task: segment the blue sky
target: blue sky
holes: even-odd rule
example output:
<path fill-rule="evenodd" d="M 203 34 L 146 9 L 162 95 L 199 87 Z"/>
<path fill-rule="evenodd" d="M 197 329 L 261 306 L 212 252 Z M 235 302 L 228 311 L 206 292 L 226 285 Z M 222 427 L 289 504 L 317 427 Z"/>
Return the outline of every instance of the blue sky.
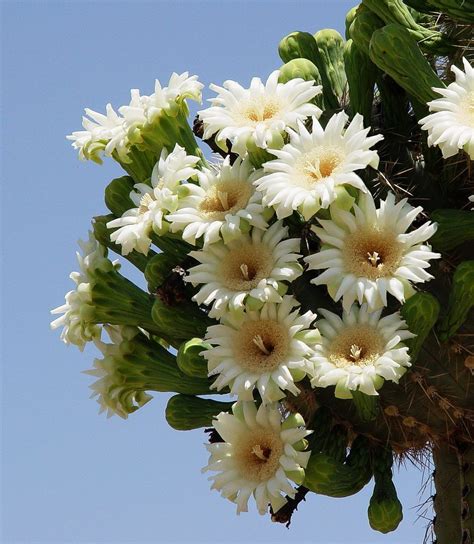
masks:
<path fill-rule="evenodd" d="M 344 15 L 356 0 L 178 1 L 90 2 L 65 0 L 61 2 L 2 2 L 3 171 L 2 182 L 3 284 L 3 419 L 2 431 L 3 543 L 29 543 L 267 542 L 374 543 L 421 543 L 426 528 L 423 519 L 415 523 L 423 474 L 411 468 L 399 470 L 396 477 L 399 494 L 405 506 L 405 518 L 397 533 L 385 536 L 369 529 L 366 512 L 372 486 L 349 499 L 334 499 L 313 495 L 301 506 L 289 531 L 254 512 L 236 517 L 233 505 L 211 490 L 200 469 L 207 461 L 202 431 L 186 433 L 170 430 L 162 416 L 168 395 L 159 396 L 126 421 L 97 415 L 98 405 L 88 398 L 91 379 L 79 372 L 91 366 L 95 349 L 78 350 L 64 346 L 49 328 L 49 309 L 60 304 L 72 284 L 67 275 L 75 268 L 76 239 L 86 236 L 91 216 L 104 213 L 103 191 L 107 183 L 121 172 L 111 161 L 101 166 L 79 162 L 64 135 L 80 128 L 83 107 L 102 111 L 108 101 L 117 106 L 128 101 L 131 86 L 151 94 L 155 77 L 165 82 L 172 71 L 197 73 L 205 84 L 233 78 L 246 85 L 254 74 L 264 77 L 281 64 L 276 51 L 279 39 L 293 30 L 343 29 Z"/>

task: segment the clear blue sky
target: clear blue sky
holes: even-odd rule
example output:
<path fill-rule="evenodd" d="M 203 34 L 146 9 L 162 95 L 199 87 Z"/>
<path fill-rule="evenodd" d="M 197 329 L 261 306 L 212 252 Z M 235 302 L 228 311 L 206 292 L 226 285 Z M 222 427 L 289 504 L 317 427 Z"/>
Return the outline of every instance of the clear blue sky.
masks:
<path fill-rule="evenodd" d="M 211 490 L 200 468 L 207 463 L 203 432 L 182 433 L 169 429 L 163 415 L 168 395 L 159 396 L 126 421 L 97 415 L 97 404 L 88 398 L 90 378 L 79 372 L 92 366 L 94 348 L 81 354 L 76 348 L 64 346 L 49 328 L 49 309 L 62 303 L 64 293 L 72 287 L 67 274 L 75 268 L 76 239 L 86 236 L 91 216 L 104 213 L 103 189 L 120 169 L 110 162 L 102 166 L 79 162 L 64 135 L 80 128 L 83 107 L 102 111 L 108 101 L 117 106 L 127 102 L 131 86 L 150 94 L 156 77 L 166 82 L 171 72 L 189 70 L 207 84 L 232 78 L 246 85 L 254 74 L 263 77 L 281 64 L 276 52 L 279 39 L 293 30 L 315 31 L 326 26 L 343 30 L 344 15 L 356 0 L 266 1 L 188 1 L 128 2 L 110 1 L 14 2 L 2 1 L 3 21 L 3 158 L 2 195 L 3 267 L 3 485 L 3 543 L 12 543 L 223 542 L 322 543 L 421 543 L 426 522 L 416 521 L 422 474 L 412 469 L 399 471 L 396 478 L 406 517 L 397 533 L 385 536 L 369 530 L 366 513 L 371 488 L 349 499 L 334 499 L 313 495 L 301 506 L 289 531 L 254 512 L 236 517 L 233 505 Z"/>

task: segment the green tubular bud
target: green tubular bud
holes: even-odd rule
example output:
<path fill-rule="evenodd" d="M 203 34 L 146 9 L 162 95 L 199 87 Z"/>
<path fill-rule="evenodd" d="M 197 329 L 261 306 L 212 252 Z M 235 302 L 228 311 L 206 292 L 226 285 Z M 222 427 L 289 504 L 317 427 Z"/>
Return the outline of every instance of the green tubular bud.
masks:
<path fill-rule="evenodd" d="M 370 10 L 366 9 L 365 10 L 361 4 L 358 9 L 355 17 L 350 27 L 349 33 L 351 38 L 360 50 L 369 56 L 369 46 L 373 33 L 384 26 L 384 24 L 382 20 Z"/>
<path fill-rule="evenodd" d="M 408 299 L 401 308 L 400 312 L 406 323 L 410 331 L 417 336 L 403 341 L 409 349 L 412 365 L 417 359 L 423 344 L 437 321 L 440 310 L 440 305 L 437 299 L 431 294 L 422 292 L 418 292 Z"/>
<path fill-rule="evenodd" d="M 446 41 L 446 38 L 439 32 L 427 29 L 417 24 L 410 12 L 409 8 L 404 4 L 402 0 L 363 0 L 363 5 L 371 10 L 387 24 L 394 23 L 401 25 L 407 30 L 413 39 L 417 41 L 422 48 L 441 54 L 448 53 L 451 49 Z"/>
<path fill-rule="evenodd" d="M 420 50 L 416 42 L 405 28 L 397 24 L 390 24 L 380 29 L 375 31 L 370 42 L 369 54 L 373 62 L 382 70 L 388 74 L 403 88 L 411 95 L 421 102 L 426 103 L 437 97 L 437 93 L 431 89 L 435 87 L 444 87 L 444 85 L 433 70 L 429 63 Z"/>
<path fill-rule="evenodd" d="M 466 320 L 468 315 L 474 304 L 474 261 L 463 261 L 456 269 L 453 278 L 449 300 L 447 313 L 441 324 L 440 331 L 440 340 L 446 341 L 453 336 Z"/>
<path fill-rule="evenodd" d="M 172 339 L 171 344 L 176 345 L 195 337 L 204 335 L 208 326 L 214 323 L 207 315 L 198 308 L 196 304 L 188 302 L 170 306 L 157 297 L 154 303 L 151 311 L 151 315 L 154 322 L 161 335 L 166 339 L 168 338 Z"/>
<path fill-rule="evenodd" d="M 225 402 L 221 402 L 209 399 L 205 399 L 194 396 L 179 394 L 170 398 L 166 407 L 165 416 L 168 423 L 174 430 L 191 430 L 204 427 L 208 427 L 212 425 L 212 421 L 220 412 L 228 412 L 231 408 L 233 403 Z"/>
<path fill-rule="evenodd" d="M 91 286 L 91 302 L 92 310 L 90 318 L 90 322 L 118 325 L 126 325 L 140 327 L 161 337 L 161 332 L 151 317 L 153 304 L 152 299 L 149 295 L 119 273 L 111 264 L 110 269 L 98 268 L 88 273 L 92 277 Z"/>
<path fill-rule="evenodd" d="M 344 62 L 348 85 L 352 114 L 359 113 L 363 115 L 365 127 L 370 126 L 371 122 L 372 107 L 374 95 L 375 82 L 378 70 L 377 68 L 367 55 L 356 45 L 351 38 L 345 43 L 344 50 Z"/>
<path fill-rule="evenodd" d="M 435 249 L 441 251 L 449 251 L 466 242 L 474 239 L 474 213 L 469 210 L 445 209 L 440 209 L 432 212 L 431 217 L 438 225 L 437 231 L 429 241 Z"/>
<path fill-rule="evenodd" d="M 207 360 L 201 355 L 202 351 L 211 348 L 210 344 L 203 342 L 203 340 L 199 338 L 192 338 L 192 339 L 182 344 L 179 348 L 177 355 L 177 362 L 179 369 L 187 375 L 192 377 L 207 378 L 208 374 Z"/>
<path fill-rule="evenodd" d="M 474 24 L 474 0 L 427 0 L 427 2 L 433 10 L 439 10 L 456 20 L 467 23 Z"/>
<path fill-rule="evenodd" d="M 155 293 L 158 288 L 162 285 L 173 269 L 178 263 L 177 258 L 166 253 L 158 253 L 148 260 L 144 273 L 146 279 L 148 283 L 148 288 L 151 293 Z"/>
<path fill-rule="evenodd" d="M 125 419 L 132 413 L 151 400 L 152 396 L 146 393 L 150 391 L 163 392 L 176 392 L 188 395 L 211 393 L 209 380 L 193 378 L 183 375 L 177 367 L 175 357 L 158 343 L 141 333 L 137 328 L 106 326 L 109 335 L 113 343 L 109 344 L 99 341 L 95 343 L 103 354 L 103 358 L 94 360 L 94 368 L 84 373 L 100 378 L 91 387 L 103 411 L 107 410 L 109 415 L 116 414 Z"/>
<path fill-rule="evenodd" d="M 130 194 L 135 184 L 133 179 L 129 176 L 124 176 L 114 179 L 108 184 L 105 190 L 105 203 L 107 207 L 115 216 L 120 217 L 128 210 L 136 207 L 130 197 Z"/>
<path fill-rule="evenodd" d="M 345 36 L 346 40 L 350 39 L 350 28 L 354 20 L 357 13 L 358 7 L 359 6 L 355 6 L 349 10 L 346 15 L 345 22 Z"/>
<path fill-rule="evenodd" d="M 285 64 L 294 59 L 306 59 L 315 62 L 315 60 L 318 56 L 317 46 L 313 37 L 310 33 L 297 31 L 298 32 L 293 32 L 283 38 L 278 45 L 278 50 L 280 57 Z"/>
<path fill-rule="evenodd" d="M 393 455 L 391 450 L 387 448 L 378 448 L 374 453 L 374 476 L 375 484 L 372 496 L 370 500 L 368 511 L 368 517 L 370 526 L 375 530 L 383 533 L 387 533 L 395 530 L 403 519 L 402 506 L 397 496 L 396 490 L 392 480 L 392 473 Z"/>
<path fill-rule="evenodd" d="M 373 396 L 367 395 L 357 390 L 352 392 L 352 398 L 355 405 L 359 417 L 363 422 L 367 422 L 372 421 L 376 419 L 380 408 L 379 404 L 379 400 L 377 396 Z"/>
<path fill-rule="evenodd" d="M 111 250 L 117 254 L 122 256 L 120 245 L 116 244 L 110 240 L 110 235 L 111 231 L 106 226 L 108 222 L 116 218 L 115 215 L 110 214 L 103 216 L 97 216 L 93 218 L 93 226 L 94 236 L 100 244 Z M 137 267 L 141 272 L 145 271 L 149 261 L 156 255 L 154 251 L 150 250 L 146 256 L 134 250 L 125 256 L 123 257 Z"/>
<path fill-rule="evenodd" d="M 344 463 L 338 461 L 329 455 L 319 452 L 313 452 L 305 470 L 305 479 L 303 485 L 312 491 L 316 493 L 334 497 L 344 497 L 352 495 L 361 490 L 370 480 L 372 476 L 371 456 L 371 452 L 368 441 L 365 437 L 359 436 L 354 440 L 349 454 Z"/>
<path fill-rule="evenodd" d="M 325 103 L 327 107 L 336 109 L 340 107 L 340 100 L 345 90 L 346 82 L 346 77 L 344 67 L 343 51 L 344 47 L 344 41 L 342 37 L 336 30 L 330 29 L 324 29 L 314 34 L 314 39 L 316 43 L 318 52 L 318 56 L 315 63 L 319 69 L 323 83 L 323 92 Z"/>
<path fill-rule="evenodd" d="M 130 145 L 126 158 L 120 156 L 115 150 L 112 154 L 113 158 L 118 162 L 128 175 L 132 177 L 135 183 L 142 183 L 148 181 L 151 176 L 153 168 L 159 158 L 159 156 L 161 149 L 139 149 L 134 145 Z"/>
<path fill-rule="evenodd" d="M 313 62 L 304 58 L 297 58 L 291 60 L 280 67 L 280 71 L 279 82 L 284 83 L 296 78 L 301 78 L 307 81 L 314 81 L 317 86 L 322 84 L 321 76 L 318 69 Z M 322 94 L 318 94 L 312 101 L 319 107 L 322 107 Z"/>

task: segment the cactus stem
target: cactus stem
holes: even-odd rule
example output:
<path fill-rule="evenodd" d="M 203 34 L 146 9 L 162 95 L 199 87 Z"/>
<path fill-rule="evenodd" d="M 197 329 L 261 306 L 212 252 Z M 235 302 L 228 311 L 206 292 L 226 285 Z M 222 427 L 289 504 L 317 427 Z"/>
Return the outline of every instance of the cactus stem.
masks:
<path fill-rule="evenodd" d="M 433 458 L 435 466 L 434 476 L 434 481 L 436 488 L 436 494 L 434 500 L 434 509 L 436 514 L 436 518 L 434 524 L 434 529 L 436 536 L 437 544 L 457 544 L 462 542 L 461 511 L 461 469 L 457 451 L 452 447 L 448 445 L 441 445 L 433 449 Z"/>
<path fill-rule="evenodd" d="M 461 482 L 462 504 L 461 509 L 462 542 L 465 544 L 471 544 L 474 534 L 474 446 L 471 444 L 462 444 L 459 448 L 459 454 L 461 466 Z"/>

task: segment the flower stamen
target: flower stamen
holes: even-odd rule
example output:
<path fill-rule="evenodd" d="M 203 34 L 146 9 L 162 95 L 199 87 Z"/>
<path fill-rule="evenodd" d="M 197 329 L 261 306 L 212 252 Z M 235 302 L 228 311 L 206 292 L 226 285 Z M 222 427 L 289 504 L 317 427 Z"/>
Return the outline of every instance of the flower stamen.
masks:
<path fill-rule="evenodd" d="M 362 348 L 361 348 L 355 344 L 352 344 L 350 348 L 350 357 L 352 360 L 357 361 L 360 359 L 362 352 Z"/>
<path fill-rule="evenodd" d="M 380 265 L 381 263 L 381 259 L 378 252 L 376 251 L 371 252 L 373 253 L 367 252 L 367 257 L 369 262 L 373 267 L 377 267 L 380 260 Z"/>
<path fill-rule="evenodd" d="M 252 342 L 266 355 L 270 355 L 271 351 L 266 346 L 261 335 L 258 334 L 253 337 Z"/>

